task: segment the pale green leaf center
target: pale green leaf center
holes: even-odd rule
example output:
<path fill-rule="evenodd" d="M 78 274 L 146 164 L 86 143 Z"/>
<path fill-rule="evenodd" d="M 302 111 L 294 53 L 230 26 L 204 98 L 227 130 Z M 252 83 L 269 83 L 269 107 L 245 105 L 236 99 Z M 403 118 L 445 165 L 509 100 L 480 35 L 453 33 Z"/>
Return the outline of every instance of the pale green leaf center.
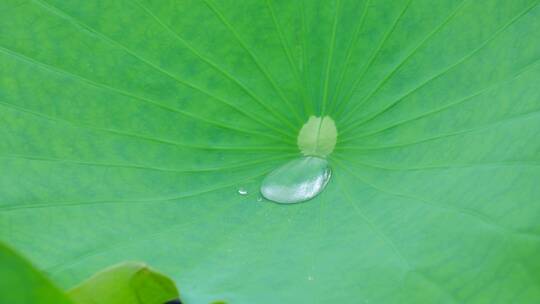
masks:
<path fill-rule="evenodd" d="M 310 156 L 326 157 L 333 151 L 337 141 L 337 129 L 334 120 L 328 116 L 324 116 L 323 118 L 314 116 L 310 116 L 307 122 L 302 127 L 298 135 L 297 142 L 299 148 L 303 155 Z"/>

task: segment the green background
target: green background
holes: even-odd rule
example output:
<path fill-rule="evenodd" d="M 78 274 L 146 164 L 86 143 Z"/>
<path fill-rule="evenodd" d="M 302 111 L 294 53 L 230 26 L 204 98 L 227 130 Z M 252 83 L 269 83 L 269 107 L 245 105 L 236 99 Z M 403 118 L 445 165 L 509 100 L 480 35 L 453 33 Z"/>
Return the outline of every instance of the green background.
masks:
<path fill-rule="evenodd" d="M 174 278 L 186 303 L 207 303 L 214 300 L 248 303 L 540 303 L 540 34 L 539 0 L 287 1 L 182 1 L 178 0 L 128 1 L 1 0 L 0 9 L 0 239 L 21 251 L 61 287 L 69 288 L 100 269 L 125 260 L 140 260 Z M 336 121 L 339 142 L 329 160 L 334 174 L 324 193 L 310 202 L 285 206 L 259 200 L 258 187 L 266 172 L 300 155 L 296 143 L 297 132 L 310 115 L 328 115 Z M 246 196 L 237 194 L 240 187 L 249 190 Z"/>

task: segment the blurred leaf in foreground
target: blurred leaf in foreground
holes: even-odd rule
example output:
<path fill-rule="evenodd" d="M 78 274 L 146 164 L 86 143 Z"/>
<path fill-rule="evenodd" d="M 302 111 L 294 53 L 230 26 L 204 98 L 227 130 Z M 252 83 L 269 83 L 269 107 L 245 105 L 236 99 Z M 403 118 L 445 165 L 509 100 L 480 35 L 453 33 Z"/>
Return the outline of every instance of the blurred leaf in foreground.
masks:
<path fill-rule="evenodd" d="M 69 291 L 69 293 L 73 300 L 80 304 L 150 304 L 179 303 L 179 301 L 175 301 L 179 295 L 174 283 L 170 279 L 163 275 L 154 271 L 144 264 L 135 262 L 127 262 L 110 267 L 98 273 Z"/>
<path fill-rule="evenodd" d="M 26 260 L 20 256 L 11 249 L 0 243 L 0 303 L 5 304 L 73 304 L 70 300 L 46 278 L 40 273 Z"/>

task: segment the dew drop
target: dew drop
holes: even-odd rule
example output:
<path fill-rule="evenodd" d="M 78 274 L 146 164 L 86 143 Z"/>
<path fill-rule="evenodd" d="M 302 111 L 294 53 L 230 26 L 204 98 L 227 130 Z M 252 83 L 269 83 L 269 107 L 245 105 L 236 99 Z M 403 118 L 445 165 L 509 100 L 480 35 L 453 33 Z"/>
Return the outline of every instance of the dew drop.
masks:
<path fill-rule="evenodd" d="M 262 201 L 262 197 L 260 196 L 258 196 L 256 200 L 258 201 L 256 202 L 261 202 Z"/>
<path fill-rule="evenodd" d="M 331 170 L 326 159 L 317 157 L 307 156 L 301 158 L 292 160 L 270 172 L 263 181 L 261 187 L 261 193 L 267 199 L 278 203 L 289 204 L 302 202 L 313 198 L 323 191 L 331 176 Z"/>
<path fill-rule="evenodd" d="M 248 194 L 248 191 L 244 188 L 240 188 L 238 191 L 239 194 L 244 196 Z"/>

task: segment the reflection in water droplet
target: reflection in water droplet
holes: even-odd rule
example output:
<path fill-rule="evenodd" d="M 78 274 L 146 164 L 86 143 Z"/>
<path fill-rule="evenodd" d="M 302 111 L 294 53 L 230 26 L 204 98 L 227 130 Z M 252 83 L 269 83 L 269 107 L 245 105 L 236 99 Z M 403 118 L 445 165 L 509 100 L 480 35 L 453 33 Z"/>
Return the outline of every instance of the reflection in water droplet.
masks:
<path fill-rule="evenodd" d="M 238 191 L 239 194 L 242 195 L 247 195 L 248 193 L 248 191 L 244 188 L 240 188 Z"/>
<path fill-rule="evenodd" d="M 293 160 L 274 170 L 266 176 L 261 185 L 261 193 L 267 199 L 275 202 L 288 204 L 302 202 L 310 199 L 316 196 L 324 189 L 331 177 L 331 170 L 326 160 L 321 158 L 308 156 Z"/>

